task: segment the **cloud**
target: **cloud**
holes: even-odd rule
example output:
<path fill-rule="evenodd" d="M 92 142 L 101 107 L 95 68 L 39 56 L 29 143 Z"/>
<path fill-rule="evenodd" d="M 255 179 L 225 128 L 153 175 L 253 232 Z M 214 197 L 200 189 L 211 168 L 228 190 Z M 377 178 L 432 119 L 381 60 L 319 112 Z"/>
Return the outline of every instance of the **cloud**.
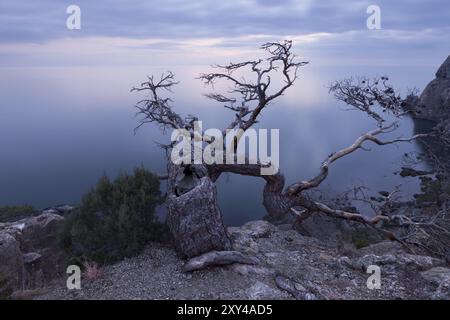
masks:
<path fill-rule="evenodd" d="M 78 33 L 83 37 L 124 37 L 137 38 L 160 37 L 164 38 L 193 37 L 204 37 L 208 38 L 238 36 L 250 34 L 271 34 L 340 32 L 365 28 L 366 10 L 371 1 L 350 0 L 345 2 L 334 0 L 313 1 L 309 0 L 284 0 L 280 1 L 258 0 L 213 1 L 209 0 L 157 0 L 147 1 L 131 0 L 127 1 L 115 0 L 70 0 L 55 1 L 51 0 L 32 1 L 18 0 L 3 0 L 0 4 L 0 42 L 39 42 L 71 36 L 73 32 L 66 29 L 65 23 L 67 6 L 73 2 L 82 8 L 82 30 Z M 382 9 L 383 26 L 388 29 L 413 29 L 436 28 L 448 26 L 447 12 L 450 7 L 437 0 L 423 1 L 413 1 L 409 0 L 393 1 L 382 0 L 378 2 Z"/>
<path fill-rule="evenodd" d="M 268 41 L 292 39 L 302 56 L 318 64 L 385 63 L 391 64 L 408 63 L 422 59 L 422 63 L 435 63 L 437 58 L 449 53 L 450 25 L 447 15 L 450 5 L 437 0 L 424 1 L 412 0 L 389 1 L 385 0 L 376 1 L 381 8 L 382 30 L 366 30 L 366 8 L 373 2 L 368 0 L 349 0 L 344 3 L 339 0 L 283 0 L 279 1 L 257 0 L 214 1 L 208 0 L 156 0 L 148 1 L 98 0 L 94 1 L 82 0 L 41 1 L 1 0 L 0 8 L 0 65 L 54 65 L 131 64 L 199 64 L 205 64 L 244 57 L 252 55 L 260 44 Z M 66 30 L 66 7 L 73 3 L 81 6 L 82 30 Z"/>
<path fill-rule="evenodd" d="M 225 37 L 157 38 L 137 38 L 102 36 L 61 38 L 39 43 L 30 42 L 22 43 L 0 43 L 0 65 L 56 66 L 61 65 L 208 65 L 216 63 L 253 59 L 264 52 L 257 49 L 262 43 L 284 39 L 293 39 L 295 53 L 303 59 L 318 65 L 333 65 L 337 66 L 356 65 L 437 65 L 442 57 L 448 56 L 448 48 L 442 45 L 442 41 L 450 32 L 450 28 L 439 30 L 430 29 L 422 30 L 354 30 L 334 33 L 326 32 L 299 34 L 260 34 Z"/>

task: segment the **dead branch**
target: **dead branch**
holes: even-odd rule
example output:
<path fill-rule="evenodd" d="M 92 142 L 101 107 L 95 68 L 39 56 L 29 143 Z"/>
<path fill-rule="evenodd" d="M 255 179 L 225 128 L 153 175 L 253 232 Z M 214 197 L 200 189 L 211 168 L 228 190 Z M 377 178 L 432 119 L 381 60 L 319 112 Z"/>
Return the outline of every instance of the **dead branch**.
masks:
<path fill-rule="evenodd" d="M 149 92 L 148 98 L 138 101 L 135 106 L 138 110 L 137 115 L 141 115 L 142 117 L 139 121 L 139 125 L 135 128 L 135 132 L 143 125 L 147 123 L 157 123 L 163 131 L 167 128 L 177 129 L 185 127 L 185 122 L 177 113 L 173 111 L 170 105 L 171 99 L 169 98 L 161 98 L 159 94 L 160 90 L 165 90 L 171 92 L 173 86 L 179 83 L 174 80 L 174 76 L 170 71 L 166 74 L 163 74 L 159 80 L 155 80 L 154 76 L 149 76 L 147 81 L 140 84 L 140 86 L 131 88 L 131 92 L 137 92 L 144 91 Z"/>
<path fill-rule="evenodd" d="M 295 195 L 305 190 L 317 187 L 327 178 L 330 165 L 337 160 L 345 156 L 350 154 L 359 149 L 363 149 L 363 142 L 370 141 L 378 145 L 383 145 L 394 144 L 400 142 L 410 142 L 417 139 L 430 136 L 430 134 L 417 134 L 408 138 L 400 138 L 384 141 L 377 138 L 378 135 L 385 133 L 390 132 L 399 125 L 395 122 L 389 125 L 381 127 L 366 133 L 357 138 L 353 144 L 336 152 L 329 155 L 321 165 L 319 174 L 310 180 L 292 184 L 287 190 L 288 194 Z"/>
<path fill-rule="evenodd" d="M 309 62 L 297 61 L 296 57 L 291 51 L 292 45 L 292 41 L 284 41 L 283 43 L 275 42 L 265 44 L 260 47 L 269 55 L 266 59 L 262 59 L 237 63 L 231 63 L 227 65 L 217 65 L 212 67 L 219 69 L 220 71 L 215 73 L 201 74 L 199 78 L 207 85 L 212 85 L 219 80 L 225 80 L 231 83 L 232 87 L 228 93 L 240 96 L 240 100 L 233 97 L 215 93 L 205 95 L 209 98 L 218 102 L 227 103 L 225 107 L 235 112 L 235 118 L 227 127 L 227 129 L 239 128 L 245 131 L 257 122 L 258 117 L 263 110 L 270 102 L 283 94 L 288 88 L 292 86 L 298 77 L 298 69 Z M 284 80 L 284 85 L 270 94 L 268 90 L 271 84 L 271 75 L 280 69 Z M 255 76 L 254 82 L 249 82 L 244 79 L 239 79 L 233 75 L 236 72 L 248 68 Z"/>
<path fill-rule="evenodd" d="M 351 107 L 364 112 L 374 119 L 378 124 L 380 128 L 385 120 L 381 113 L 376 110 L 377 106 L 381 111 L 383 113 L 389 113 L 397 117 L 401 117 L 407 113 L 403 108 L 404 100 L 395 91 L 392 86 L 388 84 L 389 77 L 384 76 L 380 78 L 377 77 L 373 79 L 365 78 L 350 78 L 334 82 L 329 89 L 331 93 L 333 93 L 336 99 L 344 102 Z"/>

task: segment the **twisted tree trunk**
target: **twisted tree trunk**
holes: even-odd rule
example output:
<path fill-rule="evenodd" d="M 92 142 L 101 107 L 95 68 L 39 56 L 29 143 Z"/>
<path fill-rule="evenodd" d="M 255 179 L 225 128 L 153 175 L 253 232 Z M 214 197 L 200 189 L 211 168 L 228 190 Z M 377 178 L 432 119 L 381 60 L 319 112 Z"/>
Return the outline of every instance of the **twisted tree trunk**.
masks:
<path fill-rule="evenodd" d="M 206 169 L 202 166 L 193 167 L 193 171 L 200 177 L 192 189 L 182 194 L 177 193 L 177 186 L 183 177 L 183 169 L 179 166 L 173 165 L 169 160 L 169 173 L 167 202 L 168 214 L 167 220 L 169 228 L 174 239 L 174 243 L 178 253 L 183 257 L 188 258 L 194 257 L 212 251 L 231 250 L 231 243 L 224 225 L 221 212 L 217 202 L 217 191 L 215 185 L 207 175 L 203 175 Z"/>

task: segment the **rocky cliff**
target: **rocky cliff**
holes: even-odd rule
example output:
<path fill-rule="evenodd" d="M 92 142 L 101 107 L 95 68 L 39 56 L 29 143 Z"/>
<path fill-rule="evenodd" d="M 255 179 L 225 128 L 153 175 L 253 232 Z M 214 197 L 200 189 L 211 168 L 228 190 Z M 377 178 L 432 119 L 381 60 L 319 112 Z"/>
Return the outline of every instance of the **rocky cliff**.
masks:
<path fill-rule="evenodd" d="M 437 122 L 441 120 L 450 118 L 450 55 L 439 68 L 436 74 L 436 78 L 429 83 L 421 94 L 417 103 L 413 108 L 417 118 L 432 120 Z"/>
<path fill-rule="evenodd" d="M 13 222 L 0 223 L 0 299 L 9 297 L 14 291 L 32 289 L 45 287 L 50 280 L 62 274 L 65 270 L 67 260 L 67 256 L 60 248 L 58 244 L 58 234 L 64 220 L 62 216 L 54 213 L 43 211 L 43 213 L 37 216 L 33 216 Z"/>

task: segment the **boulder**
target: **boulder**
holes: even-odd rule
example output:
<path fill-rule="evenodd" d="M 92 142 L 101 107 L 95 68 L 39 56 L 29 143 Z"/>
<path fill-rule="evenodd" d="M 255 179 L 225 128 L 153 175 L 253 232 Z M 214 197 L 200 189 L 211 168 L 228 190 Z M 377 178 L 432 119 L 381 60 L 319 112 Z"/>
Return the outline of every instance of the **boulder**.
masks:
<path fill-rule="evenodd" d="M 247 223 L 240 227 L 228 227 L 228 232 L 232 241 L 232 245 L 234 250 L 248 254 L 254 255 L 258 253 L 259 249 L 257 244 L 255 240 L 261 238 L 267 238 L 273 233 L 276 228 L 274 225 L 266 221 L 258 220 L 260 221 L 251 221 Z"/>
<path fill-rule="evenodd" d="M 44 286 L 52 279 L 61 274 L 66 266 L 67 258 L 66 254 L 60 249 L 58 242 L 58 234 L 64 220 L 62 216 L 55 214 L 45 213 L 40 215 L 23 219 L 15 222 L 3 223 L 0 226 L 0 295 L 7 296 L 7 293 L 11 294 L 12 290 L 32 288 Z"/>
<path fill-rule="evenodd" d="M 64 219 L 61 215 L 47 213 L 24 220 L 24 225 L 20 239 L 21 241 L 21 250 L 26 253 L 31 252 L 41 255 L 39 262 L 39 267 L 42 273 L 43 280 L 44 282 L 53 278 L 60 273 L 66 265 L 67 257 L 65 253 L 60 248 L 58 240 L 58 234 L 63 223 Z"/>
<path fill-rule="evenodd" d="M 38 262 L 42 256 L 41 254 L 34 252 L 29 253 L 23 254 L 23 258 L 24 264 L 34 264 Z"/>
<path fill-rule="evenodd" d="M 441 267 L 435 267 L 425 271 L 421 272 L 421 276 L 426 280 L 433 283 L 438 284 L 438 285 L 444 282 L 449 282 L 450 280 L 450 270 L 449 268 Z"/>
<path fill-rule="evenodd" d="M 53 247 L 57 246 L 57 235 L 64 220 L 62 216 L 55 214 L 45 213 L 38 216 L 19 221 L 15 224 L 18 225 L 23 224 L 21 240 L 23 250 L 27 252 L 31 252 L 39 249 Z"/>
<path fill-rule="evenodd" d="M 18 288 L 21 284 L 23 268 L 23 261 L 22 254 L 20 250 L 20 243 L 9 233 L 0 231 L 0 299 L 3 297 L 7 297 L 13 292 L 14 288 Z"/>
<path fill-rule="evenodd" d="M 246 296 L 251 300 L 275 300 L 286 299 L 290 296 L 286 294 L 280 290 L 272 287 L 260 281 L 256 281 L 254 284 L 245 291 Z"/>
<path fill-rule="evenodd" d="M 69 214 L 74 210 L 75 210 L 75 207 L 70 205 L 64 204 L 66 205 L 60 205 L 43 209 L 41 213 L 44 214 L 55 214 L 63 216 L 65 216 Z"/>
<path fill-rule="evenodd" d="M 450 300 L 450 269 L 443 267 L 435 267 L 421 273 L 421 276 L 427 281 L 435 285 L 437 289 L 431 294 L 431 298 L 436 299 L 442 300 L 443 299 Z"/>

